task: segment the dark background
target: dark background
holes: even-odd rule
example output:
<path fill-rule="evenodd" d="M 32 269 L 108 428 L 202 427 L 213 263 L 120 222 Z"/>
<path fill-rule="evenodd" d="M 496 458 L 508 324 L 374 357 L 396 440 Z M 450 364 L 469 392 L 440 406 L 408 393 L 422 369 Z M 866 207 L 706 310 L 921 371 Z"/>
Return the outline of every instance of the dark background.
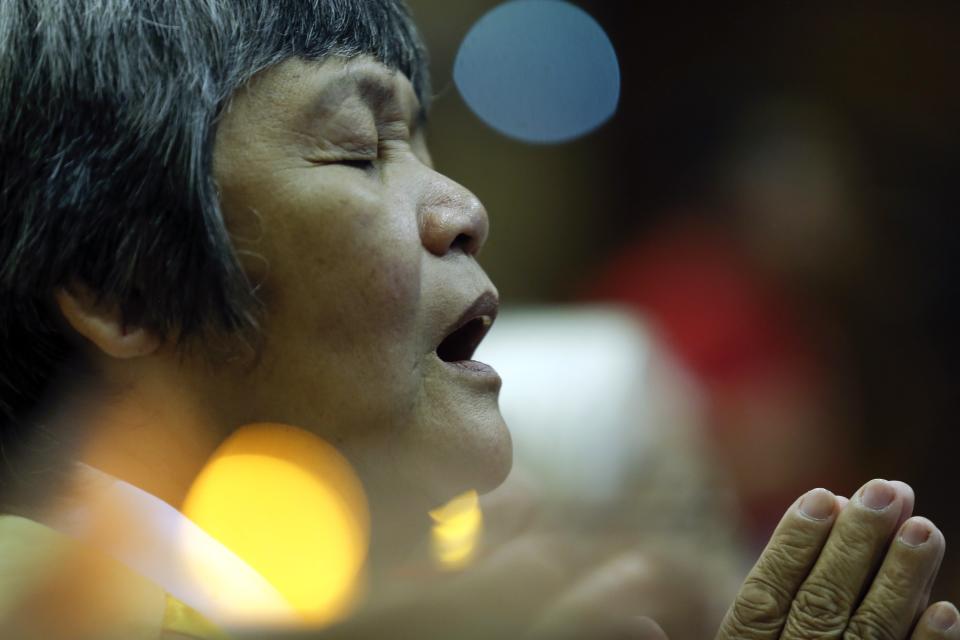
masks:
<path fill-rule="evenodd" d="M 958 180 L 960 154 L 960 3 L 767 3 L 739 6 L 670 6 L 614 0 L 578 1 L 607 30 L 620 58 L 623 92 L 618 114 L 599 131 L 574 143 L 553 147 L 528 146 L 506 139 L 485 127 L 465 108 L 449 78 L 454 54 L 468 27 L 497 3 L 486 0 L 410 0 L 433 53 L 437 98 L 432 118 L 431 145 L 438 167 L 476 191 L 490 211 L 493 235 L 482 259 L 508 304 L 570 302 L 581 298 L 614 255 L 687 218 L 717 231 L 752 262 L 759 277 L 791 300 L 793 323 L 807 333 L 825 375 L 817 383 L 838 400 L 827 404 L 833 430 L 816 436 L 824 452 L 841 440 L 848 471 L 834 490 L 847 493 L 871 476 L 906 480 L 917 490 L 917 513 L 933 518 L 950 541 L 960 538 L 957 418 L 960 407 L 958 353 Z M 831 171 L 839 167 L 844 196 L 828 208 L 828 219 L 800 237 L 785 228 L 764 228 L 762 218 L 733 214 L 727 170 L 738 165 L 767 130 L 793 132 L 793 141 L 811 134 L 822 143 Z M 937 596 L 960 599 L 960 559 L 950 551 Z M 804 176 L 783 176 L 803 196 Z M 801 167 L 817 174 L 816 154 Z"/>

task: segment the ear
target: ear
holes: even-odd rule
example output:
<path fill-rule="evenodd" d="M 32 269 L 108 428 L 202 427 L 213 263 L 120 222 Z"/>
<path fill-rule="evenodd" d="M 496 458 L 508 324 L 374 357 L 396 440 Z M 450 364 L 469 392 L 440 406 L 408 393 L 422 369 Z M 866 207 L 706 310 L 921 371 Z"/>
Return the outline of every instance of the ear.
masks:
<path fill-rule="evenodd" d="M 107 355 L 120 359 L 127 359 L 146 356 L 155 352 L 160 346 L 162 341 L 155 333 L 138 326 L 131 326 L 124 323 L 120 310 L 117 305 L 98 303 L 96 296 L 90 289 L 81 284 L 74 284 L 69 287 L 58 289 L 55 293 L 55 299 L 64 318 L 76 332 L 85 337 Z"/>

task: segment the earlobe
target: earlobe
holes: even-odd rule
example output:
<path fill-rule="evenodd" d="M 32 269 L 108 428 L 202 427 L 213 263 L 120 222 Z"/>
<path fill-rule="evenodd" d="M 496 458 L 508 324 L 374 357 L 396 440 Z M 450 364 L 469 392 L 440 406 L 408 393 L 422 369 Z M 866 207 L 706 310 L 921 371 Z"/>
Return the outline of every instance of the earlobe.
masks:
<path fill-rule="evenodd" d="M 121 359 L 127 359 L 146 356 L 155 352 L 161 346 L 161 339 L 155 333 L 139 326 L 124 325 L 121 310 L 116 305 L 99 303 L 95 294 L 83 285 L 78 284 L 55 291 L 55 300 L 65 320 L 76 332 L 87 339 L 108 356 Z"/>

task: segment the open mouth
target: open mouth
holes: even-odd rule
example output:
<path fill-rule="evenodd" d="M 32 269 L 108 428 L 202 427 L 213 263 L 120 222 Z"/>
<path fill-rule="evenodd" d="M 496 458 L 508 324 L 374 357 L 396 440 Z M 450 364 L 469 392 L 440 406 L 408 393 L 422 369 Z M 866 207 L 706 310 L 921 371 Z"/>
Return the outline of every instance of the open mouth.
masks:
<path fill-rule="evenodd" d="M 443 361 L 449 363 L 457 363 L 471 360 L 475 351 L 493 324 L 493 317 L 486 315 L 481 315 L 471 319 L 448 335 L 440 344 L 436 350 L 438 357 Z"/>
<path fill-rule="evenodd" d="M 475 351 L 490 329 L 498 313 L 499 302 L 495 293 L 489 291 L 482 294 L 460 315 L 459 319 L 450 325 L 436 349 L 437 356 L 442 361 L 462 369 L 468 369 L 475 372 L 495 375 L 494 371 L 487 365 L 472 360 Z"/>

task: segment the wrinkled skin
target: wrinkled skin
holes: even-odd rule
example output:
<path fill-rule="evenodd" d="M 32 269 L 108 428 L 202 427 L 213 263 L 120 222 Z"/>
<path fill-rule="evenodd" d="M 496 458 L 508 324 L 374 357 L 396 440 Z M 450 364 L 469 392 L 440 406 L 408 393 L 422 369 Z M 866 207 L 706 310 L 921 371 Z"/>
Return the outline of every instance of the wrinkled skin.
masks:
<path fill-rule="evenodd" d="M 473 194 L 433 169 L 421 128 L 421 108 L 409 80 L 365 56 L 348 61 L 329 59 L 320 63 L 290 59 L 264 72 L 235 96 L 217 131 L 214 170 L 230 230 L 266 305 L 265 342 L 258 367 L 241 378 L 203 379 L 201 383 L 236 414 L 227 421 L 242 424 L 264 420 L 297 425 L 317 433 L 343 450 L 358 468 L 372 492 L 419 497 L 421 506 L 430 508 L 467 489 L 486 490 L 500 483 L 511 466 L 511 441 L 496 404 L 499 382 L 455 374 L 434 353 L 449 327 L 480 294 L 496 291 L 476 260 L 489 230 L 486 210 Z M 237 388 L 250 391 L 238 399 Z"/>
<path fill-rule="evenodd" d="M 934 622 L 957 612 L 950 603 L 938 603 L 927 608 L 930 592 L 945 551 L 945 541 L 941 532 L 925 518 L 911 517 L 914 500 L 913 491 L 902 483 L 876 480 L 869 483 L 851 500 L 834 505 L 832 496 L 824 490 L 811 491 L 788 510 L 727 615 L 718 637 L 722 640 L 741 638 L 760 640 L 780 638 L 913 639 L 960 637 L 960 626 L 955 622 L 949 630 L 938 628 Z M 804 515 L 812 509 L 820 519 Z"/>

